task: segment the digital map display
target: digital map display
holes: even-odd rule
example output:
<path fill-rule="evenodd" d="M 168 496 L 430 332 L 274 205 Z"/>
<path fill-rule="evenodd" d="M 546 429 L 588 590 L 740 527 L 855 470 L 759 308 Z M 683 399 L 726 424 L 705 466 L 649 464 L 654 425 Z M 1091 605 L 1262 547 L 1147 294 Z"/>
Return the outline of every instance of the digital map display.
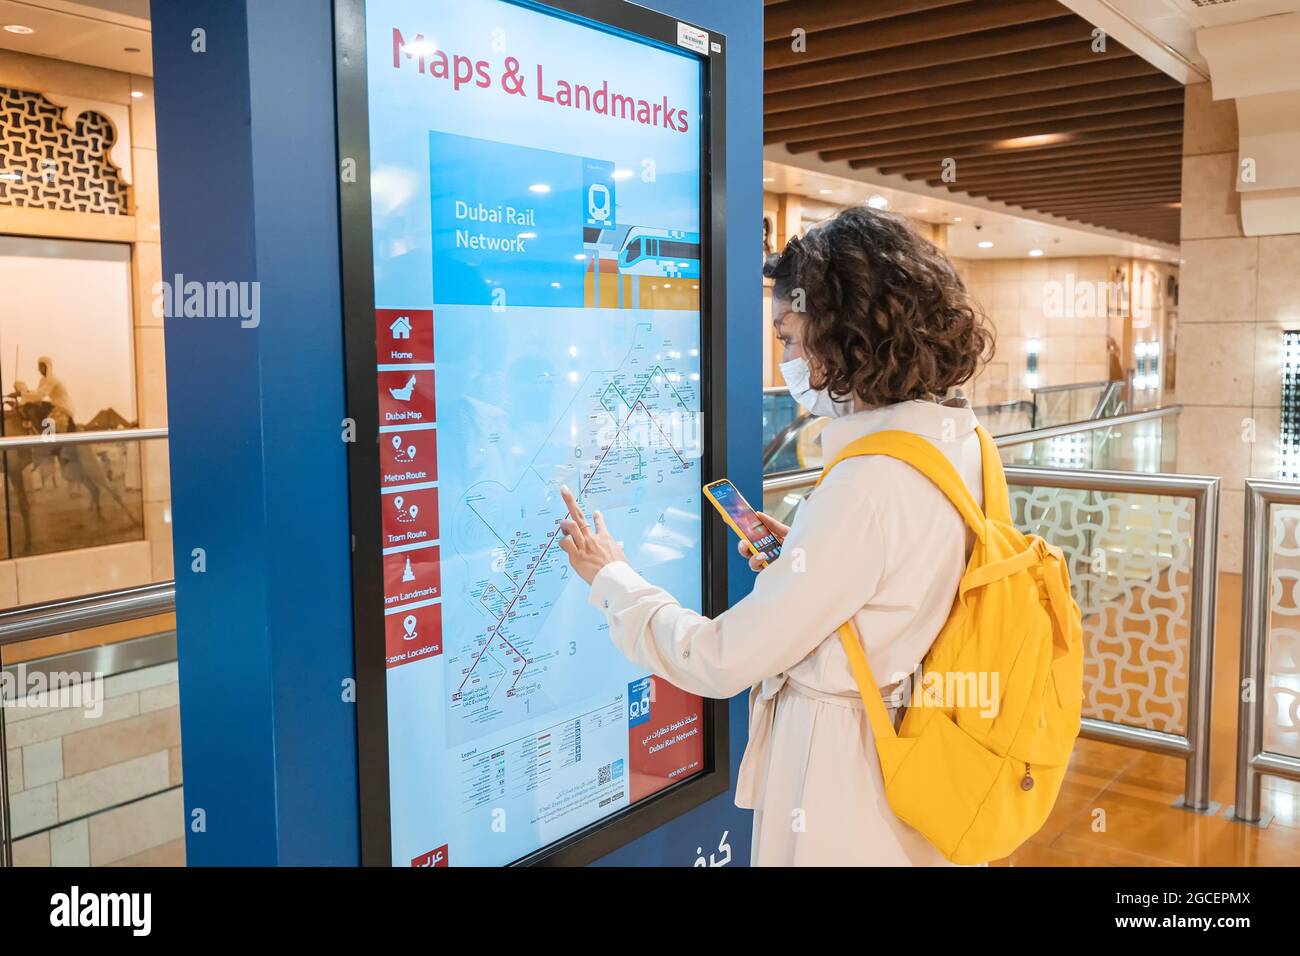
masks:
<path fill-rule="evenodd" d="M 558 542 L 565 484 L 587 512 L 600 510 L 637 570 L 698 611 L 702 600 L 701 229 L 701 62 L 685 53 L 501 0 L 369 0 L 366 6 L 380 443 L 392 850 L 396 865 L 492 865 L 509 863 L 704 769 L 703 701 L 632 666 L 611 644 L 603 615 L 588 606 L 589 588 L 570 569 Z"/>

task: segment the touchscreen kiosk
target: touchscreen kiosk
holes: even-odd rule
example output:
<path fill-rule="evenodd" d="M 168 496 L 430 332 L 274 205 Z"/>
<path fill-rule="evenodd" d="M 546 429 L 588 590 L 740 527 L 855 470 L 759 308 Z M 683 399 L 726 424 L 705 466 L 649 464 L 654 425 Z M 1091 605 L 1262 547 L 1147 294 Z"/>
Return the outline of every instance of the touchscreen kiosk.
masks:
<path fill-rule="evenodd" d="M 612 645 L 606 622 L 560 548 L 561 486 L 572 488 L 585 511 L 601 510 L 636 569 L 698 611 L 713 612 L 725 594 L 725 538 L 715 532 L 700 488 L 722 472 L 721 85 L 723 42 L 700 28 L 615 0 L 538 5 L 496 0 L 340 0 L 336 3 L 341 186 L 349 402 L 358 721 L 364 861 L 423 867 L 590 860 L 726 789 L 725 709 L 632 666 Z"/>

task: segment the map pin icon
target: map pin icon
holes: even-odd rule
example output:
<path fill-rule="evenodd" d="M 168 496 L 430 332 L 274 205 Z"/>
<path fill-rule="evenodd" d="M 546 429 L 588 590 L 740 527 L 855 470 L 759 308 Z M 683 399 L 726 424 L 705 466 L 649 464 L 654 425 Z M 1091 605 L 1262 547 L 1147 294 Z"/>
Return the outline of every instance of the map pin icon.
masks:
<path fill-rule="evenodd" d="M 401 443 L 401 437 L 398 435 L 394 435 L 392 439 L 391 439 L 394 449 L 400 449 Z"/>
<path fill-rule="evenodd" d="M 416 454 L 416 448 L 413 444 L 407 447 L 406 453 L 409 459 L 413 459 Z"/>
<path fill-rule="evenodd" d="M 403 508 L 404 498 L 400 495 L 394 497 L 394 505 L 399 511 Z"/>
<path fill-rule="evenodd" d="M 403 624 L 405 631 L 405 638 L 410 639 L 416 636 L 415 631 L 417 620 L 415 615 L 409 615 L 404 618 Z"/>
<path fill-rule="evenodd" d="M 409 510 L 410 517 L 415 518 L 418 514 L 419 510 L 418 505 L 412 505 Z"/>

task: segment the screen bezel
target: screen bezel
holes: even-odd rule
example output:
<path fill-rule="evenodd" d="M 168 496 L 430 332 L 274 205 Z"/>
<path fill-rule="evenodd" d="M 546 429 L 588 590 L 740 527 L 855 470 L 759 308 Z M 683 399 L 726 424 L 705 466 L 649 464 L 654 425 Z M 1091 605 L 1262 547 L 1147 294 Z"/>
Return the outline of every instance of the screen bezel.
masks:
<path fill-rule="evenodd" d="M 349 506 L 352 535 L 352 584 L 362 865 L 392 866 L 382 565 L 377 385 L 368 102 L 365 37 L 365 0 L 334 0 L 336 109 L 340 178 L 340 247 L 342 272 L 347 413 L 358 437 L 348 448 Z M 701 127 L 701 408 L 705 417 L 701 469 L 705 484 L 726 474 L 725 37 L 709 31 L 710 52 L 700 55 L 677 44 L 679 20 L 622 0 L 503 0 L 661 46 L 701 61 L 703 123 Z M 516 861 L 513 865 L 585 865 L 729 790 L 728 701 L 704 698 L 705 769 Z M 701 499 L 703 613 L 714 616 L 727 607 L 727 529 L 708 519 Z"/>

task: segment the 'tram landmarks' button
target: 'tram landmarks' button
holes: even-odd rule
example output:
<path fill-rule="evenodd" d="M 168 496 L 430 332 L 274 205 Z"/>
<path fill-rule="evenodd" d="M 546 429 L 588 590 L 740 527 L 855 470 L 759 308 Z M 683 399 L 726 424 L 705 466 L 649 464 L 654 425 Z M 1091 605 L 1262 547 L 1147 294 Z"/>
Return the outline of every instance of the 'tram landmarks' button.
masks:
<path fill-rule="evenodd" d="M 429 310 L 402 310 L 380 309 L 376 311 L 377 365 L 402 364 L 432 364 L 434 360 L 433 327 L 433 312 Z"/>
<path fill-rule="evenodd" d="M 430 370 L 408 371 L 378 371 L 379 393 L 380 426 L 424 424 L 435 422 L 434 372 Z"/>
<path fill-rule="evenodd" d="M 382 520 L 382 547 L 386 549 L 434 542 L 438 539 L 437 488 L 406 489 L 381 496 Z"/>
<path fill-rule="evenodd" d="M 386 609 L 440 597 L 441 593 L 440 572 L 440 548 L 434 547 L 393 553 L 383 556 L 384 580 L 384 604 Z"/>

